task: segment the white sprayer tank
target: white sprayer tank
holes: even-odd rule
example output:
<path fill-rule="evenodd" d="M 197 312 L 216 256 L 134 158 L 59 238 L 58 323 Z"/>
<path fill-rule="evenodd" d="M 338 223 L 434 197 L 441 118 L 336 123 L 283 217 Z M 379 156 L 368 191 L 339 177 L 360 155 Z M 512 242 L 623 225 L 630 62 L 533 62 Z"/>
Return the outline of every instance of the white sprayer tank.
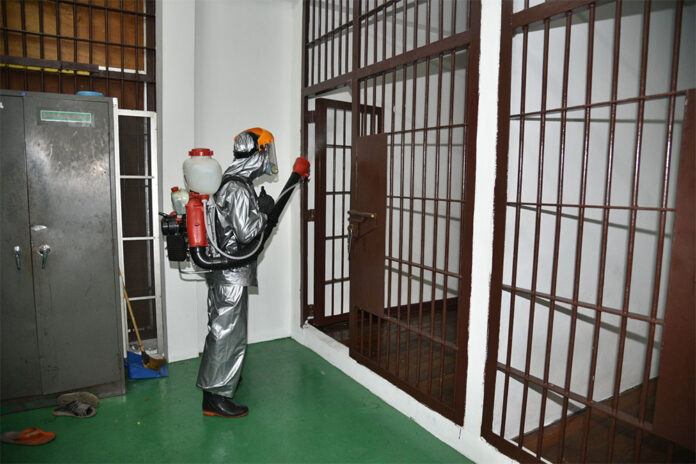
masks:
<path fill-rule="evenodd" d="M 183 163 L 184 178 L 189 190 L 202 194 L 212 195 L 216 192 L 220 185 L 222 177 L 222 171 L 218 162 L 212 157 L 213 151 L 207 148 L 195 148 L 189 151 L 189 158 Z"/>

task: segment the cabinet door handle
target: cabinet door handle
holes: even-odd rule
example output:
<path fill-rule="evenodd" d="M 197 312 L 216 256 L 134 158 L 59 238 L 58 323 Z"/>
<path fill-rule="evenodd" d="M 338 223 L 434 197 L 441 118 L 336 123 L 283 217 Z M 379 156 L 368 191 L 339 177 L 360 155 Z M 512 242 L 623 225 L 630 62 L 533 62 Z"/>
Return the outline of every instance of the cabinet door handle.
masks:
<path fill-rule="evenodd" d="M 51 247 L 49 245 L 45 244 L 39 247 L 38 252 L 42 257 L 42 269 L 45 269 L 47 261 L 48 255 L 51 251 Z"/>
<path fill-rule="evenodd" d="M 14 254 L 16 265 L 17 270 L 21 270 L 21 248 L 18 246 L 14 246 L 13 252 Z"/>

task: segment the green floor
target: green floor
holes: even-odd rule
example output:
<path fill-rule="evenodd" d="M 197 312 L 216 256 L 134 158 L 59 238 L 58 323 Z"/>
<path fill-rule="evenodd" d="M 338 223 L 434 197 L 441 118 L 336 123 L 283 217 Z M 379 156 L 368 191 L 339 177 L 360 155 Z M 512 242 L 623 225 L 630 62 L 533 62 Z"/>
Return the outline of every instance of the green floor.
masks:
<path fill-rule="evenodd" d="M 194 386 L 199 360 L 183 361 L 169 365 L 170 378 L 128 381 L 128 395 L 102 400 L 95 417 L 87 419 L 55 417 L 48 408 L 0 416 L 2 431 L 19 430 L 32 426 L 57 433 L 56 441 L 37 447 L 1 444 L 0 462 L 368 462 L 471 462 L 463 456 L 428 433 L 414 422 L 385 403 L 314 353 L 289 338 L 249 346 L 243 381 L 235 399 L 250 407 L 250 414 L 238 420 L 203 416 L 201 412 L 201 392 Z"/>

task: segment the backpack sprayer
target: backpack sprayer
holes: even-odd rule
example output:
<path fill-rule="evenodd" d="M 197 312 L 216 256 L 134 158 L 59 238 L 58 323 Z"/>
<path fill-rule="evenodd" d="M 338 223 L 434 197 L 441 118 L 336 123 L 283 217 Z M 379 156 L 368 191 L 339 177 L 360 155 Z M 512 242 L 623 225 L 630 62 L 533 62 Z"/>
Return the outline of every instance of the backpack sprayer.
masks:
<path fill-rule="evenodd" d="M 184 172 L 190 191 L 180 190 L 176 187 L 172 188 L 172 200 L 176 211 L 168 215 L 161 213 L 161 230 L 167 241 L 168 260 L 178 262 L 185 261 L 189 256 L 198 267 L 208 270 L 222 270 L 240 267 L 256 260 L 278 222 L 279 218 L 295 187 L 309 178 L 310 163 L 306 158 L 298 157 L 294 163 L 293 170 L 271 210 L 268 214 L 265 228 L 254 240 L 242 245 L 232 254 L 220 249 L 211 233 L 214 227 L 206 211 L 208 200 L 218 189 L 222 180 L 220 165 L 212 158 L 213 152 L 206 148 L 196 148 L 189 152 L 190 157 L 184 162 Z M 266 194 L 262 191 L 260 202 Z"/>

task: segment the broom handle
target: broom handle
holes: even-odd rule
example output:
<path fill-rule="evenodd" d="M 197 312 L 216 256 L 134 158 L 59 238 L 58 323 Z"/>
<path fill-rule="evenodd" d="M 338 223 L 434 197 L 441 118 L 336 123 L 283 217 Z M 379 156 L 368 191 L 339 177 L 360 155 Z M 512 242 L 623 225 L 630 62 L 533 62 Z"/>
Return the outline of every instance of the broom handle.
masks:
<path fill-rule="evenodd" d="M 124 279 L 119 267 L 119 273 L 121 280 L 123 290 L 126 301 L 130 315 L 132 323 L 135 329 L 136 334 L 141 353 L 144 351 L 138 328 L 131 305 L 126 289 Z"/>

